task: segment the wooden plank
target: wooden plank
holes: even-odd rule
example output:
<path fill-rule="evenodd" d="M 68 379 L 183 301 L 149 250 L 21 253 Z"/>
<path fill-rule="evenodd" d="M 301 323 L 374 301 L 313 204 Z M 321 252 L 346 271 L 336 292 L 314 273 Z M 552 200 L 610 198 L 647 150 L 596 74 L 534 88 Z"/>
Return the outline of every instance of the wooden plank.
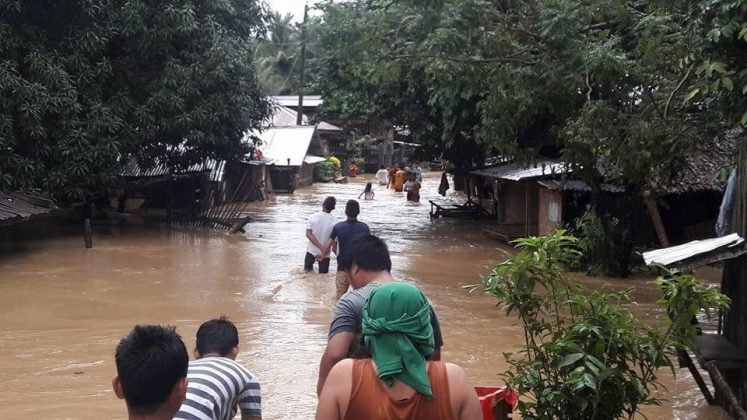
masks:
<path fill-rule="evenodd" d="M 715 334 L 703 334 L 705 335 L 696 336 L 693 345 L 693 350 L 702 365 L 713 361 L 719 367 L 723 369 L 732 369 L 747 368 L 747 354 L 741 351 L 732 343 L 727 340 L 724 336 Z"/>
<path fill-rule="evenodd" d="M 714 396 L 712 395 L 705 382 L 697 367 L 693 362 L 688 352 L 684 350 L 679 350 L 678 353 L 679 358 L 685 365 L 691 373 L 708 404 L 712 405 L 716 403 Z"/>
<path fill-rule="evenodd" d="M 683 261 L 671 264 L 671 266 L 685 272 L 692 271 L 699 267 L 718 263 L 739 257 L 747 253 L 747 247 L 743 246 L 730 248 L 717 252 L 694 257 Z"/>
<path fill-rule="evenodd" d="M 741 406 L 737 398 L 721 374 L 715 362 L 707 362 L 705 367 L 708 371 L 714 385 L 723 395 L 729 406 L 725 407 L 727 411 L 734 415 L 734 417 L 740 420 L 747 420 L 747 412 Z"/>

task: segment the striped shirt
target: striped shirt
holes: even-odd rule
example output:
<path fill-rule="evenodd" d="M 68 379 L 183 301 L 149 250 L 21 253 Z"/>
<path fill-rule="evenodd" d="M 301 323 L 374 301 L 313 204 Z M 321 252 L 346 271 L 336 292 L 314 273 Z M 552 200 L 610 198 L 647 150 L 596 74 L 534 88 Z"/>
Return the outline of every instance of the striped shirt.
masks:
<path fill-rule="evenodd" d="M 189 363 L 187 397 L 174 419 L 187 420 L 232 420 L 240 407 L 242 415 L 261 417 L 261 406 L 260 385 L 256 377 L 246 369 L 231 359 L 223 357 L 206 357 Z"/>

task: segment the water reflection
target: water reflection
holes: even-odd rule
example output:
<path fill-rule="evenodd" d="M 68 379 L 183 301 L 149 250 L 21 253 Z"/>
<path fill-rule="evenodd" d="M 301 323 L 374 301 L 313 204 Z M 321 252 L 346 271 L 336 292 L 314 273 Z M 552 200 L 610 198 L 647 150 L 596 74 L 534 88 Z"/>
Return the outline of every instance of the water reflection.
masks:
<path fill-rule="evenodd" d="M 119 339 L 136 323 L 175 324 L 191 349 L 197 327 L 206 319 L 222 314 L 232 317 L 239 329 L 241 341 L 239 360 L 262 379 L 265 418 L 311 418 L 316 405 L 315 382 L 334 297 L 334 261 L 329 275 L 307 274 L 301 270 L 306 244 L 304 233 L 306 218 L 319 209 L 325 196 L 335 195 L 339 204 L 333 214 L 343 219 L 344 201 L 356 198 L 362 191 L 366 176 L 347 184 L 320 184 L 289 195 L 278 195 L 246 208 L 255 220 L 247 228 L 247 235 L 232 235 L 203 231 L 131 228 L 96 232 L 94 250 L 83 249 L 81 236 L 60 235 L 11 245 L 20 251 L 0 254 L 0 329 L 0 418 L 124 418 L 124 405 L 111 394 L 109 381 L 114 374 L 113 351 Z M 361 202 L 361 219 L 388 242 L 393 258 L 395 277 L 416 282 L 437 306 L 443 326 L 445 358 L 464 366 L 476 384 L 499 384 L 506 364 L 501 353 L 513 350 L 522 340 L 516 319 L 504 317 L 491 297 L 466 293 L 462 286 L 475 283 L 488 267 L 504 258 L 505 248 L 480 232 L 490 222 L 428 219 L 429 199 L 444 199 L 436 194 L 439 177 L 433 173 L 425 178 L 421 204 L 405 203 L 404 195 L 375 185 L 376 200 Z M 670 404 L 645 410 L 650 418 L 720 418 L 720 410 L 707 407 L 687 371 L 679 369 L 677 380 L 663 374 Z M 591 287 L 637 288 L 638 304 L 630 307 L 643 318 L 652 321 L 660 314 L 655 305 L 657 294 L 644 280 L 581 279 Z"/>

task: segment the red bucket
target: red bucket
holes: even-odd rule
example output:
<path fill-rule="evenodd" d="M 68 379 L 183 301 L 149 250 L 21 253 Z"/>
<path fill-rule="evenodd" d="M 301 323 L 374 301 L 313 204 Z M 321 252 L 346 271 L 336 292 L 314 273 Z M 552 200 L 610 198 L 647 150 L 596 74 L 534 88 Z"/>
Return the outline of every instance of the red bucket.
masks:
<path fill-rule="evenodd" d="M 474 387 L 477 393 L 479 398 L 484 420 L 503 420 L 508 418 L 508 414 L 512 412 L 518 401 L 519 397 L 518 392 L 507 387 Z"/>

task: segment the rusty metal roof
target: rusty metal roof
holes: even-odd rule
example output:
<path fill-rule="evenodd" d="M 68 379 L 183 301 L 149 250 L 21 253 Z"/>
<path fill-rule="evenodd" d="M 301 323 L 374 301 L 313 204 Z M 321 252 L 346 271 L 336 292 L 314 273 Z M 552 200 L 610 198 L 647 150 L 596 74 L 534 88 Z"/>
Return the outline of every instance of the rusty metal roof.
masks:
<path fill-rule="evenodd" d="M 524 165 L 519 163 L 513 162 L 494 167 L 484 169 L 471 172 L 471 174 L 491 178 L 515 181 L 553 175 L 560 175 L 572 171 L 566 163 L 554 161 L 543 161 L 532 164 Z"/>
<path fill-rule="evenodd" d="M 18 223 L 37 216 L 48 214 L 57 208 L 51 201 L 22 195 L 21 194 L 4 191 L 0 191 L 0 225 L 6 225 Z"/>
<path fill-rule="evenodd" d="M 218 182 L 222 180 L 225 171 L 226 161 L 219 161 L 211 159 L 207 159 L 204 163 L 196 164 L 190 166 L 184 170 L 176 171 L 170 170 L 165 164 L 158 162 L 153 167 L 146 169 L 140 166 L 136 159 L 129 159 L 120 173 L 121 176 L 129 178 L 148 178 L 159 177 L 169 175 L 179 175 L 206 172 L 210 172 L 210 181 Z"/>
<path fill-rule="evenodd" d="M 573 191 L 586 192 L 590 192 L 591 188 L 584 182 L 579 180 L 544 180 L 537 183 L 551 190 Z M 602 191 L 613 193 L 621 193 L 626 190 L 622 187 L 617 186 L 610 184 L 602 184 L 601 187 Z"/>

